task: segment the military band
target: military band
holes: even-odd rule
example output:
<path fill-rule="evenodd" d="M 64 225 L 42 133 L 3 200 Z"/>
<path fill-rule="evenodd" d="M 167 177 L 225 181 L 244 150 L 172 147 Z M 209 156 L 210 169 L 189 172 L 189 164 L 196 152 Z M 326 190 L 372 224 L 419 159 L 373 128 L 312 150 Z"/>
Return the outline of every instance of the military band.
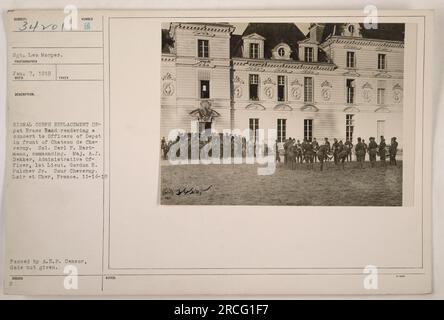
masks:
<path fill-rule="evenodd" d="M 389 164 L 397 166 L 396 157 L 398 149 L 397 137 L 392 137 L 390 145 L 388 147 L 383 136 L 381 136 L 379 146 L 377 143 L 375 137 L 370 137 L 368 146 L 365 140 L 358 136 L 356 146 L 348 139 L 344 142 L 334 137 L 332 145 L 328 139 L 324 137 L 324 143 L 320 145 L 314 137 L 312 141 L 306 139 L 302 142 L 291 137 L 285 140 L 283 144 L 285 164 L 292 169 L 296 169 L 296 163 L 306 163 L 311 170 L 314 162 L 319 162 L 321 172 L 324 168 L 324 163 L 333 160 L 335 166 L 339 166 L 344 170 L 346 161 L 350 162 L 354 151 L 358 168 L 364 168 L 366 155 L 368 152 L 370 163 L 370 167 L 375 167 L 378 155 L 382 167 L 386 166 L 387 153 L 390 160 Z M 276 151 L 279 143 L 276 142 Z"/>
<path fill-rule="evenodd" d="M 338 167 L 345 169 L 345 161 L 352 162 L 352 155 L 354 151 L 358 168 L 364 168 L 366 154 L 368 153 L 371 168 L 376 167 L 377 157 L 379 156 L 380 167 L 386 167 L 386 159 L 388 154 L 389 160 L 389 165 L 396 166 L 397 162 L 396 158 L 398 150 L 398 143 L 396 137 L 392 137 L 390 143 L 387 147 L 384 136 L 380 136 L 380 142 L 378 146 L 375 137 L 369 137 L 369 144 L 367 145 L 364 139 L 358 136 L 356 145 L 353 145 L 350 139 L 346 139 L 346 143 L 334 137 L 332 145 L 326 136 L 323 143 L 320 145 L 314 137 L 311 141 L 306 138 L 301 142 L 291 137 L 284 140 L 282 144 L 277 141 L 275 142 L 274 149 L 276 154 L 275 159 L 276 163 L 281 163 L 281 158 L 282 152 L 284 157 L 284 165 L 292 170 L 296 169 L 297 165 L 305 163 L 309 169 L 314 169 L 314 162 L 319 162 L 320 171 L 323 171 L 325 164 L 331 161 Z M 170 150 L 171 145 L 181 140 L 179 135 L 175 141 L 168 141 L 163 137 L 161 140 L 162 159 L 167 161 L 169 148 Z M 242 156 L 246 157 L 246 138 L 236 139 L 242 142 Z M 231 153 L 233 156 L 235 138 L 231 137 Z M 188 138 L 188 143 L 192 140 Z M 280 144 L 283 151 L 279 148 Z"/>

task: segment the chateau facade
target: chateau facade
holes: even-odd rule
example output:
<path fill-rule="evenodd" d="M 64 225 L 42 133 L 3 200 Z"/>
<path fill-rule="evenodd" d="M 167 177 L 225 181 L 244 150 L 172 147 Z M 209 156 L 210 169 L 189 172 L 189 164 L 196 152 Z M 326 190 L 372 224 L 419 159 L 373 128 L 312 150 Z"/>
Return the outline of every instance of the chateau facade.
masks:
<path fill-rule="evenodd" d="M 404 42 L 404 24 L 380 24 L 377 29 L 365 29 L 363 25 L 358 23 L 328 24 L 311 24 L 306 35 L 293 23 L 247 23 L 242 35 L 235 33 L 235 26 L 225 23 L 171 23 L 169 30 L 162 30 L 161 87 L 161 136 L 167 137 L 172 129 L 182 129 L 188 132 L 210 129 L 218 133 L 225 129 L 277 129 L 278 142 L 288 138 L 321 140 L 325 137 L 356 141 L 357 137 L 362 137 L 367 141 L 370 136 L 388 138 L 396 136 L 402 149 Z"/>

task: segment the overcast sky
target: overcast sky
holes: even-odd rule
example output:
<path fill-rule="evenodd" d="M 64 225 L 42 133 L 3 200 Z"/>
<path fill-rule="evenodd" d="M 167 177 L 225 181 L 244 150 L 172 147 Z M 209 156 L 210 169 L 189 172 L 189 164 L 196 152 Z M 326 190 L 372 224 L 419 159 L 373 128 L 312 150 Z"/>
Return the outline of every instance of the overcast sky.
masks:
<path fill-rule="evenodd" d="M 248 23 L 231 23 L 235 28 L 234 34 L 242 34 L 246 27 L 247 27 Z M 298 26 L 301 31 L 305 34 L 307 34 L 309 25 L 309 23 L 297 23 L 296 25 Z M 169 29 L 169 23 L 162 23 L 162 28 L 165 29 Z"/>

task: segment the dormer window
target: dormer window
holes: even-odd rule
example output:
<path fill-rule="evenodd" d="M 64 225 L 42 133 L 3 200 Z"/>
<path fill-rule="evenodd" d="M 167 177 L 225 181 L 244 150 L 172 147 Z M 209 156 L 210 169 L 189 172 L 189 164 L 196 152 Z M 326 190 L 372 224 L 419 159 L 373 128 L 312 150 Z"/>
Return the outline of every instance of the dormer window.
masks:
<path fill-rule="evenodd" d="M 312 47 L 306 47 L 305 46 L 304 51 L 305 62 L 313 62 L 314 60 L 314 51 Z"/>
<path fill-rule="evenodd" d="M 258 59 L 259 57 L 259 44 L 257 43 L 250 43 L 250 50 L 249 54 L 251 59 Z"/>
<path fill-rule="evenodd" d="M 256 33 L 252 33 L 242 37 L 243 43 L 243 56 L 244 58 L 253 59 L 263 59 L 264 57 L 264 44 L 265 38 L 260 35 Z"/>
<path fill-rule="evenodd" d="M 273 59 L 287 60 L 290 59 L 291 51 L 292 53 L 290 46 L 285 43 L 280 43 L 272 49 L 272 55 Z"/>
<path fill-rule="evenodd" d="M 354 33 L 355 29 L 354 25 L 350 25 L 348 26 L 348 30 L 352 35 Z"/>
<path fill-rule="evenodd" d="M 311 43 L 309 38 L 305 40 L 299 42 L 299 44 L 298 57 L 300 61 L 308 62 L 310 63 L 319 61 L 318 60 L 318 45 L 315 43 Z"/>
<path fill-rule="evenodd" d="M 360 27 L 359 23 L 351 23 L 345 25 L 342 34 L 342 36 L 357 37 L 362 37 L 362 35 L 360 31 L 361 27 Z"/>

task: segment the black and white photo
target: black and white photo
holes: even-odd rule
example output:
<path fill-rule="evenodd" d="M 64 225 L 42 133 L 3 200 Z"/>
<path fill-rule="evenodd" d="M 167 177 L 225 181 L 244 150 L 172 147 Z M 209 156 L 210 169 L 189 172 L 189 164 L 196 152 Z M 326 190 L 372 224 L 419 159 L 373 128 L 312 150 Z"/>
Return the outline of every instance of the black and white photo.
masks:
<path fill-rule="evenodd" d="M 161 90 L 161 203 L 179 205 L 281 205 L 310 206 L 402 206 L 403 128 L 404 23 L 388 23 L 369 26 L 363 23 L 162 23 Z"/>

